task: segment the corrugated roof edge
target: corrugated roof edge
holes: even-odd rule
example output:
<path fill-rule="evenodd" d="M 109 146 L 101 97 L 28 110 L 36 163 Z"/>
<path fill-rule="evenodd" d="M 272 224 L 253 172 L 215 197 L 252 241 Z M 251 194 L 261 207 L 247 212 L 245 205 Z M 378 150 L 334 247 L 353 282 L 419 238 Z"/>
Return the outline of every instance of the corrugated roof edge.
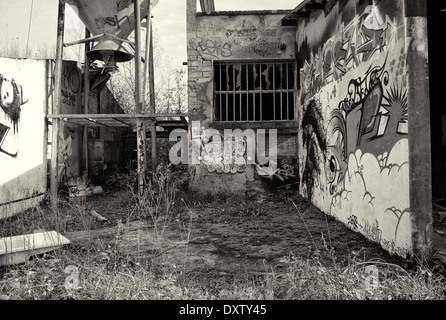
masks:
<path fill-rule="evenodd" d="M 214 11 L 210 13 L 202 12 L 197 12 L 197 15 L 202 16 L 209 16 L 230 15 L 255 15 L 276 14 L 283 14 L 285 15 L 290 13 L 292 9 L 280 9 L 278 10 L 252 10 L 240 11 L 242 10 L 236 11 Z"/>

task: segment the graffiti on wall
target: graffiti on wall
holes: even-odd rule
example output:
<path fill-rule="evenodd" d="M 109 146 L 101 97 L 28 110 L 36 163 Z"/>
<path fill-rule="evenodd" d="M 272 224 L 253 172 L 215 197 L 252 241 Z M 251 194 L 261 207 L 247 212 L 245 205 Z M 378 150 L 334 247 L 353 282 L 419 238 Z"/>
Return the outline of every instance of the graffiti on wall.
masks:
<path fill-rule="evenodd" d="M 242 20 L 244 21 L 239 25 L 238 25 L 231 29 L 227 29 L 225 35 L 229 38 L 233 38 L 234 43 L 238 44 L 241 41 L 255 41 L 258 37 L 257 31 L 257 27 L 255 25 L 247 23 L 246 20 Z"/>
<path fill-rule="evenodd" d="M 71 177 L 75 176 L 79 170 L 79 165 L 73 150 L 77 150 L 80 138 L 79 135 L 80 130 L 78 126 L 70 123 L 61 122 L 59 129 L 58 174 L 60 181 L 67 182 Z M 81 74 L 76 62 L 70 61 L 64 61 L 62 68 L 61 97 L 61 113 L 75 113 L 80 112 L 81 106 Z"/>
<path fill-rule="evenodd" d="M 263 166 L 256 163 L 257 170 L 261 178 L 267 179 L 273 182 L 277 182 L 281 185 L 285 185 L 290 183 L 290 180 L 294 180 L 296 178 L 295 169 L 295 164 L 294 166 L 295 159 L 279 159 L 278 164 L 272 165 L 271 166 L 268 162 L 268 166 Z"/>
<path fill-rule="evenodd" d="M 358 16 L 346 26 L 342 25 L 337 37 L 331 38 L 315 52 L 311 51 L 310 58 L 305 61 L 303 66 L 300 70 L 300 80 L 302 92 L 302 98 L 312 96 L 316 93 L 325 85 L 331 82 L 340 80 L 348 71 L 353 69 L 359 65 L 368 61 L 377 52 L 383 52 L 390 45 L 397 41 L 397 25 L 394 19 L 393 20 L 386 15 L 384 19 L 381 17 L 377 6 L 369 5 L 366 8 L 362 15 Z"/>
<path fill-rule="evenodd" d="M 80 93 L 81 78 L 80 72 L 76 65 L 68 62 L 64 62 L 63 66 L 62 75 L 62 81 L 61 92 L 62 104 L 68 112 L 76 112 L 78 107 L 80 103 L 80 97 L 79 93 Z"/>
<path fill-rule="evenodd" d="M 201 155 L 203 162 L 206 166 L 207 170 L 211 173 L 215 172 L 221 174 L 221 173 L 232 174 L 241 173 L 245 172 L 247 166 L 246 159 L 247 142 L 246 137 L 238 143 L 232 143 L 232 154 L 230 155 L 223 153 L 223 157 L 221 152 L 213 152 L 216 151 L 224 150 L 225 146 L 224 138 L 220 135 L 219 137 L 212 135 L 209 140 L 203 138 L 201 142 L 202 148 L 201 146 L 202 154 Z"/>
<path fill-rule="evenodd" d="M 395 85 L 389 86 L 389 74 L 385 69 L 385 65 L 370 68 L 363 77 L 350 80 L 346 96 L 330 114 L 326 122 L 321 105 L 315 98 L 310 101 L 305 111 L 302 124 L 303 132 L 303 144 L 307 153 L 302 174 L 302 181 L 306 187 L 307 196 L 311 201 L 315 190 L 318 186 L 322 192 L 328 191 L 332 198 L 329 214 L 340 218 L 354 208 L 363 216 L 350 215 L 345 223 L 353 229 L 359 231 L 391 252 L 397 252 L 403 256 L 407 254 L 407 248 L 396 244 L 399 234 L 399 226 L 410 220 L 410 211 L 407 196 L 408 175 L 407 102 L 407 92 Z M 377 223 L 368 220 L 377 215 L 386 218 L 387 228 L 392 228 L 394 234 L 382 236 Z M 383 192 L 383 185 L 389 190 L 398 190 L 398 192 Z"/>
<path fill-rule="evenodd" d="M 232 44 L 216 40 L 203 38 L 198 41 L 198 43 L 194 40 L 190 40 L 189 47 L 197 50 L 202 57 L 209 57 L 217 59 L 220 58 L 227 58 L 232 56 Z"/>
<path fill-rule="evenodd" d="M 327 124 L 322 113 L 322 107 L 316 99 L 312 99 L 307 106 L 302 120 L 303 136 L 303 143 L 307 153 L 303 174 L 303 180 L 307 186 L 308 196 L 311 200 L 311 191 L 314 186 L 314 177 L 320 175 L 323 167 L 329 186 L 329 190 L 332 195 L 342 187 L 348 165 L 348 157 L 358 149 L 365 153 L 369 153 L 377 158 L 381 166 L 385 165 L 389 153 L 395 144 L 402 138 L 407 135 L 407 92 L 395 85 L 385 90 L 389 83 L 389 74 L 385 69 L 385 61 L 383 66 L 370 68 L 363 77 L 352 79 L 349 83 L 346 97 L 338 103 L 338 107 L 333 110 Z M 323 153 L 321 157 L 319 150 Z"/>
<path fill-rule="evenodd" d="M 355 79 L 349 82 L 347 97 L 339 103 L 339 107 L 333 111 L 328 126 L 327 132 L 326 155 L 325 164 L 327 179 L 330 183 L 330 193 L 333 194 L 342 184 L 347 164 L 347 157 L 357 149 L 361 149 L 363 153 L 369 153 L 378 158 L 382 165 L 391 149 L 403 136 L 407 135 L 407 95 L 406 91 L 394 86 L 389 89 L 384 94 L 384 86 L 388 86 L 389 75 L 383 66 L 374 68 L 368 71 L 363 79 Z"/>
<path fill-rule="evenodd" d="M 205 104 L 209 105 L 212 103 L 213 99 L 213 80 L 211 79 L 198 79 L 196 80 L 190 80 L 188 85 L 189 89 L 190 97 L 201 103 L 205 103 Z"/>
<path fill-rule="evenodd" d="M 58 157 L 59 161 L 58 166 L 58 176 L 60 181 L 64 182 L 68 182 L 69 178 L 74 175 L 70 170 L 70 165 L 69 160 L 73 153 L 72 148 L 73 135 L 68 131 L 68 127 L 61 128 L 59 132 L 59 139 L 62 143 L 58 151 Z"/>
<path fill-rule="evenodd" d="M 301 193 L 327 213 L 342 221 L 353 230 L 360 232 L 369 239 L 378 243 L 390 252 L 405 256 L 411 251 L 411 217 L 409 197 L 408 125 L 407 70 L 404 34 L 400 31 L 404 26 L 399 21 L 399 1 L 387 0 L 366 7 L 355 16 L 351 16 L 353 4 L 347 12 L 340 10 L 339 27 L 325 30 L 316 41 L 312 39 L 312 44 L 308 43 L 308 38 L 302 38 L 301 49 L 298 55 L 299 67 L 300 101 L 304 107 L 301 117 L 301 139 L 302 155 L 300 162 Z"/>
<path fill-rule="evenodd" d="M 14 79 L 9 80 L 5 78 L 0 73 L 0 152 L 14 158 L 18 156 L 18 132 L 21 110 L 21 106 L 27 102 L 23 96 L 22 86 L 16 83 Z"/>

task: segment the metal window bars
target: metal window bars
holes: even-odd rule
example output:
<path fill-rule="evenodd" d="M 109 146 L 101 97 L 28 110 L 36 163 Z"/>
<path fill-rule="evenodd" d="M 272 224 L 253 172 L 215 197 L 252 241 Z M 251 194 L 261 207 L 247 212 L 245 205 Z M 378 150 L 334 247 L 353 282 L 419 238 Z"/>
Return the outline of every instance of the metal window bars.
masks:
<path fill-rule="evenodd" d="M 247 62 L 230 62 L 216 61 L 214 64 L 214 120 L 223 122 L 236 121 L 290 121 L 294 120 L 294 107 L 295 65 L 294 61 L 269 61 Z"/>

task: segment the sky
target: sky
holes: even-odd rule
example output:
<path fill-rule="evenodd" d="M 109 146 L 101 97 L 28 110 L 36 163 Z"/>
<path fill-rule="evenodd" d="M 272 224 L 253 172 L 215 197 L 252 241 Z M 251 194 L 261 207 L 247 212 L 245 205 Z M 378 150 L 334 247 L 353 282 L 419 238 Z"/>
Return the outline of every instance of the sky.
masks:
<path fill-rule="evenodd" d="M 55 47 L 56 40 L 57 12 L 58 0 L 0 0 L 0 10 L 3 14 L 0 23 L 0 55 L 8 50 L 13 51 L 16 47 L 21 53 L 21 57 L 25 56 L 26 48 L 28 48 L 28 56 L 46 48 Z M 180 67 L 187 59 L 186 54 L 186 0 L 159 0 L 157 5 L 153 9 L 153 26 L 159 37 L 166 56 L 171 57 L 174 68 Z M 214 0 L 216 11 L 243 10 L 293 9 L 302 1 L 300 0 Z M 74 11 L 69 8 L 66 11 L 66 31 L 65 42 L 74 40 L 76 33 L 69 33 L 71 27 L 77 23 L 78 19 Z"/>

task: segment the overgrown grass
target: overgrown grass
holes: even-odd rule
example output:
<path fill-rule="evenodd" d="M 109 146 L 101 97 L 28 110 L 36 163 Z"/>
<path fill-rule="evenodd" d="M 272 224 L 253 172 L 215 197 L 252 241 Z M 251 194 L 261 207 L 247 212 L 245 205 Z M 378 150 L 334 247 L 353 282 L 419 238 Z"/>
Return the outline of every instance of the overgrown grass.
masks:
<path fill-rule="evenodd" d="M 199 211 L 203 207 L 213 206 L 220 209 L 228 201 L 226 197 L 182 199 L 179 187 L 179 180 L 164 168 L 155 174 L 149 185 L 150 189 L 142 199 L 133 190 L 133 180 L 129 177 L 127 190 L 114 193 L 117 202 L 123 202 L 124 213 L 119 219 L 99 226 L 83 204 L 72 201 L 62 202 L 57 211 L 43 205 L 11 218 L 0 221 L 0 236 L 29 233 L 40 229 L 55 230 L 64 235 L 72 231 L 85 232 L 83 237 L 62 248 L 34 258 L 26 263 L 0 268 L 0 299 L 151 299 L 245 299 L 302 299 L 323 300 L 340 299 L 344 300 L 383 299 L 446 299 L 444 276 L 433 272 L 428 265 L 421 263 L 411 269 L 379 259 L 361 260 L 358 255 L 339 261 L 338 253 L 330 245 L 329 239 L 322 239 L 325 245 L 322 249 L 315 245 L 310 255 L 303 257 L 292 254 L 282 259 L 280 266 L 265 265 L 265 272 L 257 274 L 248 273 L 234 274 L 192 270 L 187 267 L 189 243 Z M 132 231 L 137 234 L 135 241 L 139 241 L 149 228 L 153 234 L 152 248 L 142 250 L 137 244 L 132 252 L 121 246 L 122 239 Z M 243 199 L 236 210 L 226 213 L 241 222 L 245 216 L 257 216 L 262 214 L 260 205 Z M 161 246 L 160 240 L 167 225 L 177 224 L 180 241 L 167 248 Z M 180 248 L 185 262 L 172 261 L 167 253 L 175 248 Z M 93 229 L 107 229 L 99 236 L 94 236 Z M 302 214 L 301 218 L 305 224 L 306 216 Z"/>

